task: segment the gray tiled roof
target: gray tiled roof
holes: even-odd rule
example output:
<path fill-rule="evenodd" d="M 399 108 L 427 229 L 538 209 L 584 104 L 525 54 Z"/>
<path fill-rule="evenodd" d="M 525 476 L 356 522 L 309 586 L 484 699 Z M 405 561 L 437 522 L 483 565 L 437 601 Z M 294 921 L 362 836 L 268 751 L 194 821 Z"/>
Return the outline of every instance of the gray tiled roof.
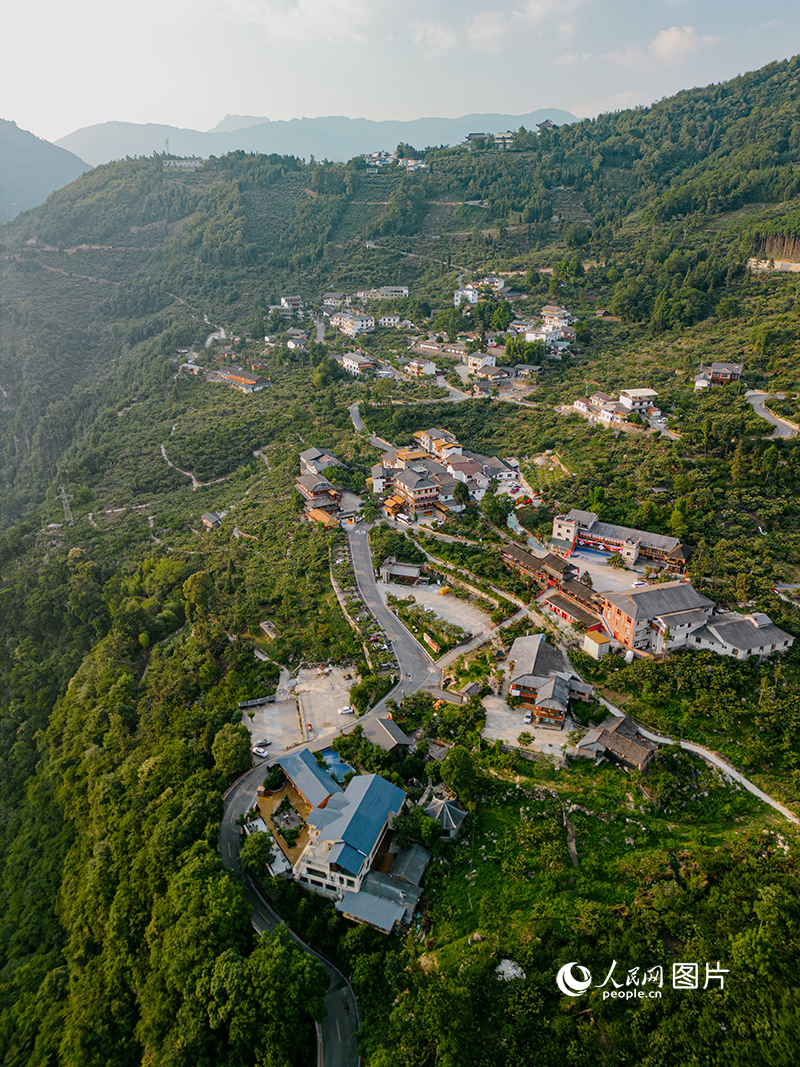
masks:
<path fill-rule="evenodd" d="M 619 540 L 638 541 L 647 546 L 667 551 L 675 548 L 682 542 L 677 538 L 661 535 L 598 521 L 591 527 L 591 533 Z"/>
<path fill-rule="evenodd" d="M 569 671 L 563 652 L 546 643 L 543 633 L 517 638 L 514 642 L 508 655 L 509 662 L 514 660 L 514 671 L 510 676 L 511 680 L 516 680 L 523 676 L 537 676 L 543 678 L 556 671 Z"/>
<path fill-rule="evenodd" d="M 431 858 L 431 853 L 420 844 L 414 844 L 409 848 L 401 851 L 396 857 L 391 869 L 392 877 L 415 886 L 419 885 L 426 867 Z"/>
<path fill-rule="evenodd" d="M 401 921 L 405 913 L 404 909 L 398 905 L 365 892 L 346 892 L 341 900 L 336 902 L 336 909 L 344 914 L 368 923 L 388 933 L 392 931 L 396 922 Z"/>
<path fill-rule="evenodd" d="M 322 492 L 335 488 L 328 480 L 321 476 L 314 474 L 309 474 L 301 477 L 296 480 L 296 484 L 310 492 Z"/>
<path fill-rule="evenodd" d="M 717 641 L 736 650 L 757 653 L 760 649 L 781 644 L 791 640 L 791 636 L 780 628 L 773 624 L 757 626 L 747 617 L 731 613 L 709 619 L 705 626 L 695 631 L 693 636 L 698 636 L 705 641 Z"/>
<path fill-rule="evenodd" d="M 279 759 L 278 763 L 310 805 L 318 806 L 333 794 L 341 793 L 341 787 L 325 770 L 318 765 L 313 754 L 306 749 L 299 752 L 290 753 Z"/>
<path fill-rule="evenodd" d="M 374 718 L 366 721 L 363 726 L 363 733 L 369 740 L 383 748 L 390 750 L 397 745 L 409 746 L 413 741 L 402 731 L 391 718 Z"/>
<path fill-rule="evenodd" d="M 466 813 L 453 802 L 436 798 L 425 810 L 426 815 L 440 823 L 443 829 L 447 831 L 458 830 L 466 817 Z"/>
<path fill-rule="evenodd" d="M 435 483 L 425 475 L 420 474 L 413 470 L 407 469 L 401 471 L 395 475 L 394 482 L 399 483 L 411 489 L 435 488 Z"/>
<path fill-rule="evenodd" d="M 573 508 L 564 518 L 569 521 L 576 521 L 582 525 L 587 526 L 591 526 L 598 518 L 598 514 Z"/>
<path fill-rule="evenodd" d="M 605 600 L 620 609 L 636 621 L 697 608 L 713 609 L 713 601 L 699 593 L 688 583 L 677 581 L 626 592 L 608 592 L 603 594 Z"/>

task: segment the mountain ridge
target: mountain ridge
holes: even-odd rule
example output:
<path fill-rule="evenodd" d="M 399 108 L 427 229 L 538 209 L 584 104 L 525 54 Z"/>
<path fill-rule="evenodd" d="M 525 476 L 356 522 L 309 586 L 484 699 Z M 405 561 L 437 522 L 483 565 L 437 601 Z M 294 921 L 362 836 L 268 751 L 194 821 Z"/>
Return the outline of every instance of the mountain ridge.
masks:
<path fill-rule="evenodd" d="M 43 203 L 52 192 L 66 185 L 92 167 L 76 154 L 21 128 L 12 120 L 0 119 L 0 155 L 2 162 L 0 173 L 0 222 L 8 222 L 24 211 Z"/>
<path fill-rule="evenodd" d="M 364 152 L 393 148 L 402 141 L 422 148 L 430 145 L 459 143 L 471 132 L 498 132 L 506 129 L 531 128 L 548 117 L 559 125 L 580 121 L 564 109 L 549 108 L 516 115 L 496 113 L 464 115 L 456 118 L 427 117 L 413 120 L 372 120 L 342 116 L 324 116 L 286 120 L 272 120 L 249 116 L 227 116 L 212 130 L 202 131 L 155 123 L 139 124 L 115 120 L 81 128 L 59 139 L 55 144 L 78 155 L 95 166 L 130 155 L 147 155 L 162 151 L 168 139 L 170 152 L 179 155 L 218 156 L 233 151 L 291 154 L 303 158 L 311 156 L 342 162 Z M 237 128 L 230 128 L 240 121 L 247 124 Z"/>

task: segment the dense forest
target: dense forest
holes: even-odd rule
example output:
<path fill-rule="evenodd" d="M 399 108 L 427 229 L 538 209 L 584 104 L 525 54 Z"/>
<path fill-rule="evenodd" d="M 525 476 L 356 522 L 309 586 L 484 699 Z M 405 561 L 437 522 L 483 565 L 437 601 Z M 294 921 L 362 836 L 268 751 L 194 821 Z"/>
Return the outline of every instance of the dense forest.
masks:
<path fill-rule="evenodd" d="M 736 385 L 694 392 L 697 367 L 716 359 L 744 363 L 747 386 L 770 392 L 774 411 L 800 422 L 800 349 L 796 275 L 748 270 L 748 259 L 795 258 L 800 231 L 800 58 L 729 81 L 538 135 L 521 129 L 512 145 L 427 149 L 428 172 L 368 174 L 362 158 L 344 165 L 235 153 L 181 174 L 155 156 L 101 165 L 0 229 L 0 1042 L 8 1067 L 217 1064 L 298 1067 L 311 1062 L 328 977 L 283 929 L 256 939 L 242 883 L 222 865 L 217 849 L 223 792 L 252 759 L 237 702 L 303 663 L 352 662 L 365 676 L 361 647 L 334 599 L 327 533 L 303 521 L 294 483 L 299 450 L 328 446 L 347 464 L 342 483 L 359 492 L 379 452 L 353 426 L 347 408 L 357 400 L 369 429 L 401 445 L 422 425 L 444 425 L 475 451 L 517 456 L 540 487 L 545 507 L 523 517 L 532 533 L 547 534 L 555 508 L 589 507 L 607 520 L 676 536 L 695 545 L 689 576 L 720 604 L 759 611 L 800 637 L 800 611 L 790 592 L 800 579 L 800 438 L 774 439 Z M 447 731 L 458 755 L 440 771 L 471 813 L 465 840 L 444 852 L 427 824 L 405 826 L 406 837 L 434 846 L 425 926 L 404 940 L 346 924 L 327 902 L 286 886 L 266 886 L 279 915 L 344 970 L 358 997 L 365 1065 L 443 1065 L 792 1064 L 798 1045 L 799 847 L 795 828 L 685 754 L 666 749 L 648 795 L 607 767 L 564 772 L 513 758 L 480 740 L 480 706 L 434 724 L 433 704 L 421 696 L 396 709 L 401 725 Z M 442 406 L 424 385 L 353 381 L 332 359 L 344 340 L 263 348 L 269 308 L 288 292 L 318 304 L 323 293 L 405 283 L 412 298 L 395 306 L 421 328 L 458 332 L 450 311 L 457 276 L 507 275 L 522 292 L 515 310 L 533 317 L 548 300 L 566 304 L 579 318 L 573 355 L 543 365 L 529 408 L 484 399 Z M 800 811 L 800 644 L 781 663 L 740 664 L 688 652 L 664 662 L 608 662 L 592 679 L 629 698 L 642 721 L 717 749 L 795 811 Z M 576 959 L 596 972 L 612 957 L 624 968 L 670 966 L 675 959 L 728 962 L 726 989 L 591 1009 L 557 995 L 555 967 Z M 577 395 L 641 386 L 655 388 L 675 435 L 615 434 L 561 410 Z M 207 360 L 219 327 L 270 376 L 271 387 L 249 397 L 177 371 L 178 350 L 193 347 Z M 488 520 L 486 548 L 449 548 L 450 561 L 518 596 L 526 587 L 505 575 Z M 359 741 L 344 752 L 359 768 L 401 777 L 436 770 L 395 765 Z M 364 341 L 368 349 L 396 360 L 408 339 L 387 329 Z M 562 831 L 571 805 L 582 858 L 574 867 Z M 524 969 L 525 981 L 500 983 L 493 970 L 507 956 Z M 199 517 L 210 509 L 232 517 L 221 529 L 206 532 Z M 534 470 L 531 456 L 556 450 L 558 471 Z"/>

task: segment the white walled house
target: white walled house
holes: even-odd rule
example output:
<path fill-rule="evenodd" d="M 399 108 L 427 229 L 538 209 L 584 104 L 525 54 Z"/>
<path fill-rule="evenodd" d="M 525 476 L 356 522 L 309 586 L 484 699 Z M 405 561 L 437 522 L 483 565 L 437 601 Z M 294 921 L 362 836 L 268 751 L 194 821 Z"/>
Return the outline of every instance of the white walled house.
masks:
<path fill-rule="evenodd" d="M 635 412 L 639 413 L 648 411 L 654 407 L 654 402 L 658 394 L 654 390 L 643 388 L 641 389 L 635 389 L 621 390 L 619 396 L 619 402 L 630 412 Z"/>
<path fill-rule="evenodd" d="M 360 352 L 349 352 L 342 359 L 342 367 L 351 374 L 355 376 L 359 375 L 374 368 L 374 361 L 369 357 Z"/>

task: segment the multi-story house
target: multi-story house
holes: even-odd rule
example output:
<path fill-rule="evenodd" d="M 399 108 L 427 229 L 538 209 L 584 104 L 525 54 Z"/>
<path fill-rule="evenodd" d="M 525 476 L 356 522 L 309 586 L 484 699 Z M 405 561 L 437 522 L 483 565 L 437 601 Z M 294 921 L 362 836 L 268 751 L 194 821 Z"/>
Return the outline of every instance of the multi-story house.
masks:
<path fill-rule="evenodd" d="M 597 514 L 573 508 L 568 514 L 555 516 L 553 521 L 552 540 L 557 547 L 570 553 L 580 547 L 621 555 L 625 561 L 634 564 L 640 557 L 664 563 L 669 570 L 684 571 L 690 550 L 676 538 L 602 522 Z"/>
<path fill-rule="evenodd" d="M 496 355 L 492 354 L 476 352 L 466 355 L 464 360 L 470 373 L 475 373 L 486 367 L 492 367 L 496 366 Z"/>
<path fill-rule="evenodd" d="M 342 367 L 355 377 L 367 371 L 373 370 L 375 365 L 373 360 L 369 357 L 360 352 L 349 352 L 342 359 Z"/>
<path fill-rule="evenodd" d="M 344 465 L 330 450 L 325 448 L 321 449 L 311 447 L 300 453 L 299 459 L 300 459 L 301 470 L 302 474 L 319 475 L 329 466 L 338 466 L 343 467 Z"/>
<path fill-rule="evenodd" d="M 706 367 L 701 367 L 700 372 L 695 376 L 694 383 L 695 390 L 726 384 L 740 380 L 742 372 L 742 365 L 733 363 L 713 363 Z"/>
<path fill-rule="evenodd" d="M 536 726 L 559 729 L 563 726 L 569 706 L 570 694 L 585 696 L 588 688 L 574 678 L 563 653 L 546 642 L 543 634 L 516 638 L 508 654 L 507 673 L 509 680 L 509 695 L 519 699 L 522 706 L 531 710 Z"/>
<path fill-rule="evenodd" d="M 473 306 L 477 305 L 479 298 L 479 294 L 477 289 L 460 288 L 456 290 L 454 294 L 454 307 L 457 308 L 463 303 Z"/>
<path fill-rule="evenodd" d="M 340 500 L 340 491 L 334 485 L 321 475 L 313 474 L 298 476 L 295 483 L 296 487 L 303 497 L 306 511 L 314 509 L 332 513 L 338 509 Z"/>
<path fill-rule="evenodd" d="M 395 474 L 393 484 L 393 493 L 402 499 L 411 512 L 420 511 L 423 515 L 433 513 L 434 507 L 439 498 L 439 486 L 426 472 L 422 473 L 413 469 L 406 469 Z"/>
<path fill-rule="evenodd" d="M 407 366 L 406 370 L 409 374 L 420 377 L 425 376 L 436 376 L 437 370 L 435 363 L 421 358 L 413 358 Z"/>
<path fill-rule="evenodd" d="M 416 432 L 412 435 L 425 451 L 434 456 L 442 462 L 452 455 L 461 454 L 462 448 L 453 434 L 441 428 L 433 427 L 428 430 Z"/>
<path fill-rule="evenodd" d="M 628 412 L 644 413 L 654 408 L 654 402 L 658 394 L 652 389 L 640 388 L 642 389 L 629 389 L 620 391 L 619 402 Z"/>

